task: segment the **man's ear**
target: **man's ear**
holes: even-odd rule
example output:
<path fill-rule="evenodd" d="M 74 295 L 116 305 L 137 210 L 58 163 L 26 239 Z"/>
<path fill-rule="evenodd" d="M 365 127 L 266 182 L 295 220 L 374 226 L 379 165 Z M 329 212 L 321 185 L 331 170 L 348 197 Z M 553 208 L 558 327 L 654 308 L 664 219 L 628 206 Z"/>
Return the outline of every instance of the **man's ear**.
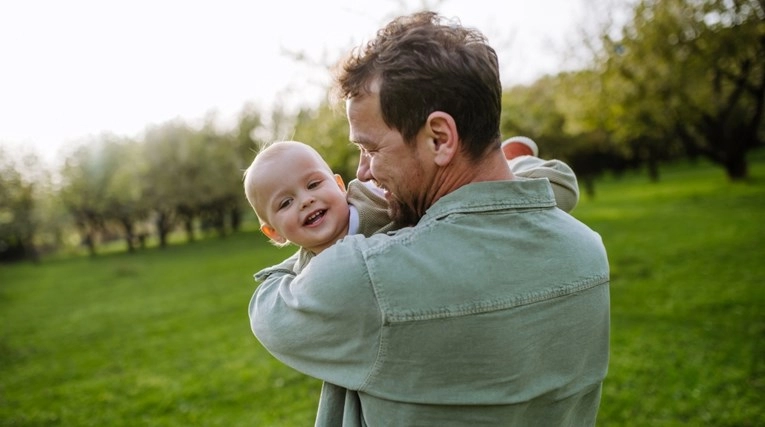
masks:
<path fill-rule="evenodd" d="M 334 174 L 335 180 L 338 185 L 343 192 L 346 192 L 346 188 L 344 182 L 342 178 L 339 174 Z"/>
<path fill-rule="evenodd" d="M 261 232 L 265 235 L 270 239 L 279 244 L 283 244 L 287 242 L 287 240 L 277 232 L 274 228 L 267 224 L 263 224 L 260 228 Z"/>
<path fill-rule="evenodd" d="M 454 118 L 449 114 L 441 111 L 437 111 L 430 114 L 427 119 L 425 128 L 428 133 L 434 157 L 434 162 L 439 166 L 444 166 L 451 162 L 452 159 L 459 149 L 459 136 Z"/>

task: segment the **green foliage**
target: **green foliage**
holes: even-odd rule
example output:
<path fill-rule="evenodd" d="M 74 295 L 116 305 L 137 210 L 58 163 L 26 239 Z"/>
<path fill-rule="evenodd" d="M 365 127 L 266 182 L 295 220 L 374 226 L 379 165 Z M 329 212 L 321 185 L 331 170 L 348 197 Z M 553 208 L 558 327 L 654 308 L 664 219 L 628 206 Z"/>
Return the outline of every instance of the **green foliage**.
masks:
<path fill-rule="evenodd" d="M 594 65 L 603 73 L 603 87 L 609 96 L 601 105 L 600 109 L 612 111 L 614 115 L 609 130 L 620 143 L 634 146 L 637 155 L 651 162 L 683 151 L 702 156 L 724 167 L 730 179 L 745 179 L 747 175 L 746 153 L 762 145 L 763 114 L 765 103 L 765 13 L 762 1 L 752 0 L 733 1 L 725 0 L 643 0 L 636 3 L 631 20 L 616 39 L 605 34 L 601 61 Z"/>
<path fill-rule="evenodd" d="M 128 254 L 116 253 L 94 258 L 46 260 L 41 264 L 0 265 L 0 425 L 122 426 L 135 425 L 170 426 L 311 426 L 321 384 L 280 364 L 260 346 L 248 328 L 246 306 L 255 285 L 250 274 L 291 254 L 291 250 L 275 248 L 254 231 L 222 238 Z M 582 200 L 573 213 L 601 234 L 608 249 L 612 272 L 612 341 L 610 366 L 604 389 L 598 425 L 675 426 L 695 425 L 748 426 L 765 425 L 765 314 L 765 290 L 761 284 L 765 274 L 762 215 L 765 210 L 765 151 L 753 160 L 751 182 L 729 183 L 709 164 L 683 164 L 664 171 L 664 180 L 655 184 L 635 175 L 601 181 L 598 200 Z"/>
<path fill-rule="evenodd" d="M 590 196 L 594 196 L 594 180 L 607 170 L 621 172 L 631 166 L 627 155 L 619 147 L 608 132 L 603 131 L 608 115 L 596 108 L 600 100 L 597 88 L 601 80 L 591 72 L 571 72 L 543 78 L 531 85 L 511 87 L 503 93 L 502 104 L 501 129 L 504 138 L 520 134 L 530 136 L 536 141 L 540 148 L 540 156 L 546 158 L 556 158 L 564 161 L 574 168 L 581 184 Z"/>
<path fill-rule="evenodd" d="M 230 216 L 230 228 L 235 230 L 245 205 L 242 188 L 242 174 L 251 159 L 256 148 L 254 135 L 263 125 L 258 110 L 251 106 L 245 106 L 238 117 L 238 122 L 234 129 L 225 131 L 218 128 L 215 114 L 208 115 L 199 129 L 179 119 L 147 127 L 140 139 L 129 139 L 106 133 L 81 140 L 79 145 L 65 157 L 65 163 L 61 170 L 61 184 L 58 195 L 74 219 L 78 229 L 94 255 L 97 238 L 104 236 L 122 235 L 132 251 L 134 238 L 142 238 L 155 228 L 162 244 L 179 223 L 184 223 L 188 240 L 193 240 L 197 222 L 205 229 L 213 228 L 224 235 L 227 227 L 226 217 Z"/>
<path fill-rule="evenodd" d="M 302 110 L 298 116 L 294 139 L 311 145 L 320 153 L 334 171 L 342 176 L 346 183 L 355 177 L 358 163 L 359 149 L 349 142 L 348 124 L 344 113 L 328 103 L 323 103 L 315 110 Z"/>
<path fill-rule="evenodd" d="M 535 138 L 546 153 L 569 161 L 582 176 L 589 179 L 607 169 L 617 171 L 638 165 L 646 165 L 652 180 L 659 180 L 659 163 L 683 158 L 703 157 L 723 167 L 730 179 L 745 179 L 747 175 L 746 153 L 763 145 L 765 130 L 765 5 L 755 0 L 643 0 L 635 2 L 621 2 L 629 7 L 621 11 L 628 17 L 625 25 L 600 29 L 596 40 L 585 40 L 592 48 L 593 58 L 581 69 L 544 77 L 530 85 L 509 88 L 503 95 L 502 133 L 507 136 L 521 133 Z"/>
<path fill-rule="evenodd" d="M 37 255 L 34 245 L 42 243 L 51 225 L 57 221 L 55 213 L 44 209 L 54 207 L 50 197 L 51 187 L 50 174 L 45 170 L 39 157 L 34 153 L 21 149 L 15 153 L 5 147 L 0 147 L 0 260 L 28 258 L 35 259 Z"/>
<path fill-rule="evenodd" d="M 515 86 L 503 91 L 501 124 L 500 129 L 504 139 L 516 135 L 526 135 L 537 141 L 544 141 L 547 156 L 554 157 L 560 157 L 562 153 L 560 147 L 568 137 L 564 131 L 565 119 L 558 106 L 556 94 L 560 89 L 560 78 L 547 77 L 527 86 Z"/>

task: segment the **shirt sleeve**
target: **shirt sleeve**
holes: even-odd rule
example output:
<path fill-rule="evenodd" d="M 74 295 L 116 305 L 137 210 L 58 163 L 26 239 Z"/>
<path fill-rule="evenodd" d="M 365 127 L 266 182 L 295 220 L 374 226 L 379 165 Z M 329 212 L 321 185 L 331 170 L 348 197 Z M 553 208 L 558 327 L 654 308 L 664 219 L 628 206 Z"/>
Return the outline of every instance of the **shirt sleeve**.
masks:
<path fill-rule="evenodd" d="M 264 347 L 275 357 L 289 366 L 303 373 L 346 388 L 358 390 L 372 371 L 379 350 L 382 318 L 367 272 L 362 250 L 358 246 L 360 240 L 350 236 L 316 256 L 299 275 L 284 269 L 275 269 L 258 277 L 261 282 L 250 301 L 249 314 L 252 331 Z"/>
<path fill-rule="evenodd" d="M 291 256 L 280 263 L 276 265 L 269 267 L 255 273 L 254 278 L 257 281 L 262 281 L 264 277 L 266 277 L 272 274 L 276 271 L 281 271 L 287 273 L 294 273 L 298 270 L 298 266 L 300 258 L 301 253 L 300 249 Z"/>
<path fill-rule="evenodd" d="M 526 178 L 546 178 L 550 181 L 557 204 L 559 208 L 567 212 L 571 212 L 577 204 L 579 199 L 579 189 L 576 176 L 572 169 L 565 163 L 559 160 L 545 160 L 532 156 L 521 156 L 508 161 L 508 163 L 514 175 Z"/>

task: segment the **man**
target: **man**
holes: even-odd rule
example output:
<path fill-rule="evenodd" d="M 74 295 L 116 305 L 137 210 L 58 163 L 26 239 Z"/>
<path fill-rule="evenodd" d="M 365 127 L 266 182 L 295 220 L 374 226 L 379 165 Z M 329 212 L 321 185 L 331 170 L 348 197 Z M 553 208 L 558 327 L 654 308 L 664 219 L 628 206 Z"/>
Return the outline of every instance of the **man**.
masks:
<path fill-rule="evenodd" d="M 316 424 L 349 426 L 594 425 L 608 361 L 609 310 L 608 261 L 599 235 L 557 207 L 548 180 L 513 177 L 500 147 L 501 88 L 496 54 L 481 34 L 428 11 L 398 18 L 379 31 L 376 38 L 346 60 L 337 78 L 340 97 L 345 99 L 351 139 L 362 151 L 356 177 L 382 187 L 393 219 L 413 226 L 373 237 L 349 236 L 323 251 L 298 275 L 285 269 L 271 269 L 253 296 L 249 310 L 253 332 L 269 352 L 289 366 L 325 381 Z"/>

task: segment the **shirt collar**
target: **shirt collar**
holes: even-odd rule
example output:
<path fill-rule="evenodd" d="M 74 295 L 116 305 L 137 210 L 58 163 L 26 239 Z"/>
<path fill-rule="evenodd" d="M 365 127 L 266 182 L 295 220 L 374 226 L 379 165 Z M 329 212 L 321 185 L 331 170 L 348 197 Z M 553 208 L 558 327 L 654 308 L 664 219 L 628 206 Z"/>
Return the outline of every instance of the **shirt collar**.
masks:
<path fill-rule="evenodd" d="M 453 213 L 487 211 L 503 209 L 549 208 L 557 206 L 550 182 L 547 178 L 541 178 L 529 179 L 516 177 L 512 180 L 496 181 L 488 181 L 468 184 L 444 196 L 428 209 L 425 216 L 432 218 L 440 218 Z"/>

